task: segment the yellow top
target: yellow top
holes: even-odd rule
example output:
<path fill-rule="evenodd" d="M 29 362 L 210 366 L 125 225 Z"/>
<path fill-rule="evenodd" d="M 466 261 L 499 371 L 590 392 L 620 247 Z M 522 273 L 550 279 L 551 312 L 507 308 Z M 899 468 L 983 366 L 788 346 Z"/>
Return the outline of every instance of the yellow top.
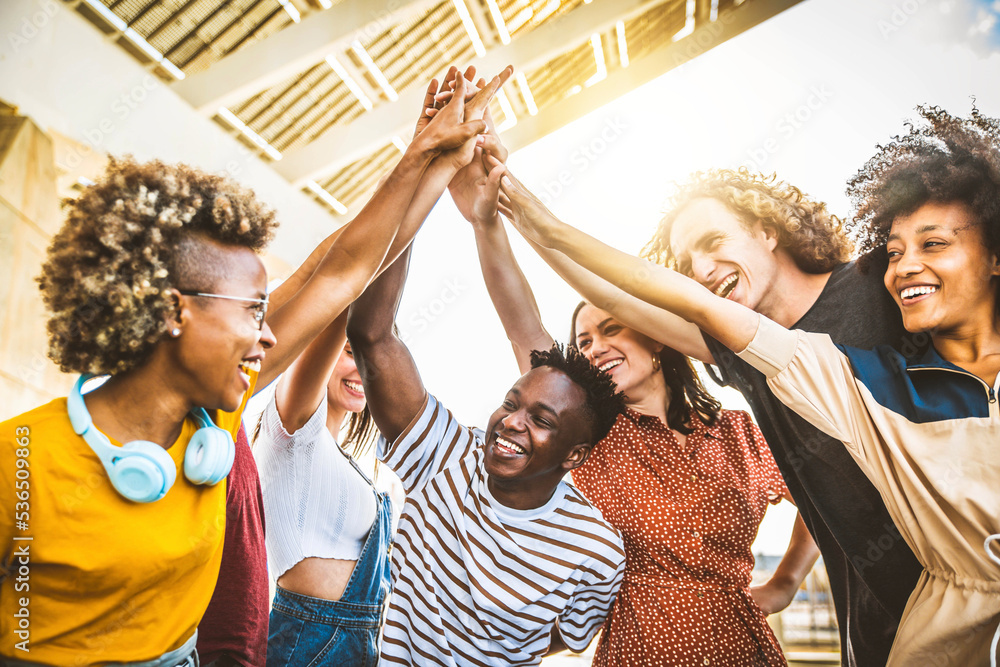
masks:
<path fill-rule="evenodd" d="M 64 397 L 0 423 L 0 507 L 5 515 L 0 524 L 0 585 L 0 656 L 55 665 L 83 665 L 150 660 L 179 647 L 193 634 L 211 598 L 219 572 L 226 521 L 226 485 L 203 486 L 193 484 L 182 474 L 186 446 L 198 426 L 189 416 L 179 437 L 167 451 L 178 469 L 175 482 L 164 498 L 148 504 L 129 502 L 114 489 L 100 460 L 71 426 Z M 255 372 L 241 406 L 235 413 L 216 412 L 214 423 L 236 436 L 244 407 L 256 381 Z"/>

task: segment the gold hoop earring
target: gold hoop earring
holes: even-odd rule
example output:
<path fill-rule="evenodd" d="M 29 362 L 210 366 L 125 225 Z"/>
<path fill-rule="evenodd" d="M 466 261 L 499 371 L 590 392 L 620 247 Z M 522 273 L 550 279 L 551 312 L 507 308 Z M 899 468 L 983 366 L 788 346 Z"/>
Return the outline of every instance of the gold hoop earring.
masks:
<path fill-rule="evenodd" d="M 654 353 L 652 356 L 652 363 L 654 372 L 660 371 L 661 367 L 661 362 L 658 354 Z"/>

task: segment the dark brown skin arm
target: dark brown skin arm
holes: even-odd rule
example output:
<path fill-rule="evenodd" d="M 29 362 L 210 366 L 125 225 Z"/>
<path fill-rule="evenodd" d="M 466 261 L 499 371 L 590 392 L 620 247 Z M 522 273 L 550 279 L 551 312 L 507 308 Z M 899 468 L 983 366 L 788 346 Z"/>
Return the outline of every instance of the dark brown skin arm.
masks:
<path fill-rule="evenodd" d="M 392 259 L 403 237 L 406 244 L 398 257 L 351 306 L 347 331 L 358 368 L 361 375 L 371 413 L 381 433 L 389 442 L 393 442 L 419 412 L 427 394 L 408 348 L 391 332 L 406 276 L 411 248 L 409 242 L 451 180 L 473 158 L 478 142 L 473 134 L 469 134 L 469 140 L 442 154 L 428 167 L 403 215 L 401 231 L 388 254 L 387 261 Z M 456 81 L 455 94 L 443 109 L 435 108 L 430 88 L 425 99 L 425 112 L 418 123 L 415 142 L 455 107 L 462 109 L 466 125 L 480 123 L 476 128 L 485 128 L 483 117 L 492 96 L 513 72 L 509 66 L 465 102 L 465 79 L 454 70 L 449 71 L 448 78 Z"/>
<path fill-rule="evenodd" d="M 333 244 L 345 229 L 347 225 L 344 225 L 330 234 L 314 249 L 303 263 L 284 281 L 269 294 L 269 310 L 273 316 L 308 280 L 313 274 Z"/>
<path fill-rule="evenodd" d="M 279 343 L 265 356 L 257 386 L 262 388 L 272 381 L 294 361 L 306 346 L 362 291 L 380 266 L 402 220 L 402 213 L 409 204 L 417 184 L 432 156 L 429 151 L 419 152 L 415 148 L 409 156 L 405 156 L 391 176 L 352 222 L 348 224 L 301 286 L 287 297 L 279 310 L 268 314 L 268 322 Z"/>
<path fill-rule="evenodd" d="M 350 307 L 347 326 L 347 333 L 364 386 L 370 411 L 381 434 L 392 444 L 423 407 L 426 391 L 409 350 L 393 332 L 393 323 L 407 275 L 411 246 L 405 250 L 391 266 L 384 271 Z"/>

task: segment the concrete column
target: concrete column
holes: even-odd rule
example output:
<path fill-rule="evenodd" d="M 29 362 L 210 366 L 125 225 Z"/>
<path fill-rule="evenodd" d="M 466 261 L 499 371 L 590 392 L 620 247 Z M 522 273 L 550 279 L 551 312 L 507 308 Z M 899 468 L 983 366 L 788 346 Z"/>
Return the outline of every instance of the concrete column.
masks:
<path fill-rule="evenodd" d="M 72 378 L 62 373 L 47 357 L 46 313 L 36 281 L 51 238 L 62 222 L 56 183 L 57 171 L 55 166 L 52 140 L 29 119 L 18 115 L 10 108 L 0 114 L 0 272 L 0 318 L 0 398 L 0 419 L 6 419 L 69 392 Z"/>

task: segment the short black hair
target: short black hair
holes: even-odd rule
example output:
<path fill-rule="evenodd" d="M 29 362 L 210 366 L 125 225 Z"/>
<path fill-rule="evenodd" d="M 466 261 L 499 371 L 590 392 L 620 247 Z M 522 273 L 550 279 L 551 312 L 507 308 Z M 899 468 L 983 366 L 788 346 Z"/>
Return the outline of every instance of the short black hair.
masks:
<path fill-rule="evenodd" d="M 1000 253 L 1000 120 L 983 115 L 974 105 L 969 118 L 954 117 L 937 106 L 921 106 L 916 109 L 924 122 L 906 122 L 907 133 L 879 146 L 877 152 L 849 181 L 847 191 L 856 209 L 854 220 L 848 225 L 859 244 L 859 250 L 870 258 L 877 248 L 882 254 L 894 219 L 911 214 L 927 203 L 960 203 L 966 205 L 982 230 L 987 248 L 992 254 Z M 859 263 L 865 269 L 871 260 Z"/>
<path fill-rule="evenodd" d="M 583 389 L 586 397 L 583 408 L 591 422 L 591 430 L 595 444 L 607 436 L 618 417 L 625 409 L 625 395 L 620 392 L 609 374 L 599 370 L 581 353 L 574 347 L 567 347 L 555 342 L 549 350 L 532 350 L 531 355 L 531 368 L 550 367 L 565 373 L 572 381 Z"/>

